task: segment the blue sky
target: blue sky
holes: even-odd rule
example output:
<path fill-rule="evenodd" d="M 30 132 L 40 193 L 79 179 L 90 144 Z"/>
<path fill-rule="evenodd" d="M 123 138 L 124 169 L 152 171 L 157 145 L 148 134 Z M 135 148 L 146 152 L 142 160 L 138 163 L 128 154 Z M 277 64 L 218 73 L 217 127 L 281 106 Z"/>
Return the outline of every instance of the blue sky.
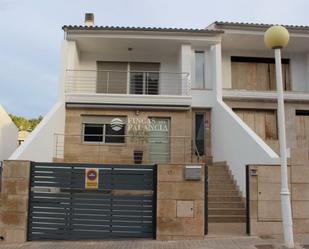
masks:
<path fill-rule="evenodd" d="M 111 0 L 0 0 L 0 102 L 6 109 L 10 113 L 24 116 L 28 118 L 46 114 L 56 101 L 60 60 L 60 46 L 63 35 L 61 28 L 64 24 L 82 24 L 85 12 L 95 12 L 95 24 L 100 25 L 145 26 L 203 28 L 215 20 L 288 24 L 309 25 L 308 16 L 309 0 L 222 0 L 218 1 L 198 0 Z"/>

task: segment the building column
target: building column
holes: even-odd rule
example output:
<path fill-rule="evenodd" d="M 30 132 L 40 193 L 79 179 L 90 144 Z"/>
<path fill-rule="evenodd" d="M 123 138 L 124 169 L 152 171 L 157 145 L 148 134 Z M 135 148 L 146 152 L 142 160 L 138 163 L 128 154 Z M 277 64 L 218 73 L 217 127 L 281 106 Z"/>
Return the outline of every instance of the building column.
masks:
<path fill-rule="evenodd" d="M 213 83 L 213 88 L 215 92 L 217 100 L 222 100 L 222 62 L 221 49 L 221 45 L 219 42 L 218 44 L 212 45 L 210 50 L 212 54 L 213 67 L 213 79 L 214 85 Z"/>
<path fill-rule="evenodd" d="M 182 88 L 182 95 L 190 95 L 191 87 L 191 73 L 192 75 L 191 68 L 191 57 L 192 53 L 191 46 L 190 44 L 183 44 L 181 45 L 180 56 L 180 70 L 183 74 L 187 73 L 189 74 L 188 77 L 185 77 L 185 75 L 182 75 L 182 85 L 181 90 Z"/>
<path fill-rule="evenodd" d="M 27 238 L 28 212 L 28 205 L 30 177 L 30 161 L 7 160 L 3 162 L 2 184 L 1 195 L 2 207 L 0 211 L 0 235 L 4 241 L 4 243 L 22 243 L 26 242 Z"/>

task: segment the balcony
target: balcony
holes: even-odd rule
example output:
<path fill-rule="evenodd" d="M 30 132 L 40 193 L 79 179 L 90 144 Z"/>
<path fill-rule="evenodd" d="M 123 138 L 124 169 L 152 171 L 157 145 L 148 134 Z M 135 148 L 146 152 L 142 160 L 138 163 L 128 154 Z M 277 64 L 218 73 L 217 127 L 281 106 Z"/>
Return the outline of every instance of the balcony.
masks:
<path fill-rule="evenodd" d="M 66 102 L 90 103 L 103 104 L 126 104 L 160 105 L 183 106 L 191 106 L 191 87 L 188 73 L 182 73 L 155 71 L 129 71 L 107 70 L 67 70 L 65 90 Z"/>

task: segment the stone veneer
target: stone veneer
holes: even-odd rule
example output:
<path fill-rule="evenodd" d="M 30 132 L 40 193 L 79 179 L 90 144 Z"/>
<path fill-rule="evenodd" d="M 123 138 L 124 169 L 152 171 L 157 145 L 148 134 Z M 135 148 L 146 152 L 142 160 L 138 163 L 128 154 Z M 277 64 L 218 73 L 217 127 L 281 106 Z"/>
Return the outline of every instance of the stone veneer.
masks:
<path fill-rule="evenodd" d="M 280 166 L 260 165 L 253 165 L 249 168 L 257 170 L 257 176 L 250 176 L 250 217 L 251 235 L 263 235 L 282 234 L 281 204 L 280 199 L 280 190 L 281 186 L 280 175 Z M 289 177 L 289 188 L 291 195 L 292 212 L 294 227 L 294 233 L 297 234 L 309 233 L 309 166 L 308 149 L 304 150 L 300 149 L 294 149 L 292 152 L 291 164 L 288 169 Z"/>
<path fill-rule="evenodd" d="M 0 234 L 4 239 L 4 243 L 20 243 L 25 242 L 27 237 L 28 207 L 29 188 L 30 170 L 30 161 L 3 161 L 2 183 L 2 187 L 1 196 L 2 206 L 0 210 Z"/>
<path fill-rule="evenodd" d="M 157 194 L 157 240 L 164 240 L 189 239 L 203 239 L 204 235 L 204 167 L 202 165 L 201 180 L 197 181 L 186 181 L 184 178 L 184 171 L 185 165 L 177 164 L 174 165 L 171 164 L 167 165 L 158 165 Z M 192 212 L 189 211 L 193 208 Z"/>
<path fill-rule="evenodd" d="M 136 146 L 129 137 L 124 144 L 101 144 L 97 145 L 81 142 L 83 115 L 104 116 L 117 116 L 131 118 L 135 117 L 148 118 L 154 117 L 161 118 L 170 118 L 170 149 L 170 163 L 189 163 L 197 161 L 192 142 L 193 134 L 195 134 L 194 125 L 195 120 L 194 115 L 197 112 L 205 114 L 205 121 L 207 124 L 205 131 L 205 150 L 207 158 L 211 156 L 210 131 L 210 109 L 183 110 L 181 111 L 165 110 L 139 110 L 137 115 L 136 110 L 124 109 L 81 108 L 66 108 L 65 133 L 64 144 L 60 144 L 60 150 L 64 147 L 63 160 L 55 158 L 54 162 L 61 162 L 102 163 L 133 163 L 133 151 Z M 148 163 L 148 145 L 146 141 L 143 145 L 144 157 L 143 163 Z M 200 161 L 205 162 L 206 159 L 202 158 Z"/>

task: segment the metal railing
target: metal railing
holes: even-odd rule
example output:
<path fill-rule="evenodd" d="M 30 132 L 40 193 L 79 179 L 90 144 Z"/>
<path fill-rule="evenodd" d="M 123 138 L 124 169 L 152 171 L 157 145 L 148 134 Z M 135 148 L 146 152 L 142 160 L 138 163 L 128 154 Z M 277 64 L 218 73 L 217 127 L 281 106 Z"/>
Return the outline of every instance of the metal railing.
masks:
<path fill-rule="evenodd" d="M 113 94 L 122 94 L 145 95 L 170 95 L 187 96 L 191 95 L 191 86 L 188 73 L 181 73 L 154 71 L 132 71 L 100 70 L 67 70 L 66 79 L 66 85 L 65 89 L 66 93 L 90 93 Z"/>
<path fill-rule="evenodd" d="M 191 137 L 187 136 L 176 136 L 160 137 L 156 136 L 141 137 L 126 135 L 108 135 L 109 139 L 114 141 L 114 143 L 105 143 L 97 141 L 89 141 L 90 140 L 99 140 L 103 141 L 102 135 L 71 135 L 55 134 L 54 141 L 54 161 L 72 162 L 91 163 L 134 163 L 134 151 L 142 152 L 142 158 L 139 158 L 143 164 L 154 163 L 187 163 L 198 162 L 200 157 L 197 152 Z M 92 137 L 95 139 L 88 139 Z"/>

